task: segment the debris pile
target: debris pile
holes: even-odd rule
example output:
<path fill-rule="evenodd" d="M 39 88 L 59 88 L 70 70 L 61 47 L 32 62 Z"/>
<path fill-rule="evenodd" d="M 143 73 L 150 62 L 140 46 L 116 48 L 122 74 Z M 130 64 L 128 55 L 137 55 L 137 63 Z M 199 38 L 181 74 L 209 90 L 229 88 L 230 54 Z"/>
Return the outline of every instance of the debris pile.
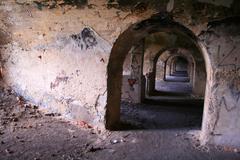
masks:
<path fill-rule="evenodd" d="M 34 118 L 38 118 L 42 117 L 42 115 L 38 109 L 38 106 L 33 105 L 26 102 L 23 98 L 18 96 L 10 89 L 6 89 L 0 88 L 0 132 L 7 126 L 12 125 L 16 126 L 18 125 L 17 123 L 22 120 L 20 119 Z"/>

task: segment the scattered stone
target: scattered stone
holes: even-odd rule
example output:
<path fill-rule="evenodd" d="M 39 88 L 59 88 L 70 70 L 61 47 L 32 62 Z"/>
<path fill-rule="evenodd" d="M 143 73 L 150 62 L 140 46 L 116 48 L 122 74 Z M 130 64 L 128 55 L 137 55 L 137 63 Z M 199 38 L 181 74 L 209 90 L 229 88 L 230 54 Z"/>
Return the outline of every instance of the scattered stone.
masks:
<path fill-rule="evenodd" d="M 113 154 L 116 152 L 114 149 L 109 149 L 109 152 Z"/>
<path fill-rule="evenodd" d="M 81 127 L 87 129 L 89 129 L 94 128 L 86 122 L 84 121 L 78 121 L 73 123 L 75 123 L 75 124 L 80 126 Z"/>
<path fill-rule="evenodd" d="M 72 138 L 77 138 L 77 136 L 73 135 L 72 134 Z"/>
<path fill-rule="evenodd" d="M 110 141 L 113 145 L 114 144 L 118 143 L 118 140 L 112 140 Z"/>
<path fill-rule="evenodd" d="M 56 157 L 58 155 L 55 154 L 51 154 L 52 157 Z"/>
<path fill-rule="evenodd" d="M 43 126 L 43 124 L 38 124 L 38 126 Z"/>
<path fill-rule="evenodd" d="M 24 140 L 20 140 L 19 142 L 24 143 L 25 141 Z"/>
<path fill-rule="evenodd" d="M 110 140 L 111 144 L 115 144 L 124 142 L 124 140 L 122 139 L 113 139 L 115 140 Z"/>
<path fill-rule="evenodd" d="M 104 149 L 106 148 L 101 147 L 97 147 L 91 146 L 87 152 L 94 152 L 99 151 Z"/>
<path fill-rule="evenodd" d="M 17 122 L 18 120 L 18 118 L 13 118 L 12 120 L 13 122 Z"/>
<path fill-rule="evenodd" d="M 240 153 L 240 149 L 239 151 L 236 147 L 233 151 L 236 153 Z"/>
<path fill-rule="evenodd" d="M 61 114 L 59 113 L 48 113 L 46 114 L 45 115 L 45 116 L 49 116 L 53 117 L 57 116 L 61 116 Z"/>
<path fill-rule="evenodd" d="M 12 150 L 8 149 L 5 150 L 6 153 L 10 154 L 14 153 Z"/>
<path fill-rule="evenodd" d="M 137 143 L 137 141 L 138 140 L 134 139 L 130 142 L 135 143 Z"/>

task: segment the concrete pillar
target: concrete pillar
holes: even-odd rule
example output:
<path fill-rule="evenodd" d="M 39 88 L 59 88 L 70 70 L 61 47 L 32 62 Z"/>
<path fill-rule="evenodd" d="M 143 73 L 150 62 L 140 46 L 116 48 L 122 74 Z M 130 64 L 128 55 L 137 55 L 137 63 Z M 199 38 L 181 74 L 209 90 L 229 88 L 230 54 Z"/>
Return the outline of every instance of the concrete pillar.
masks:
<path fill-rule="evenodd" d="M 155 88 L 155 73 L 154 72 L 151 72 L 147 73 L 147 77 L 146 75 L 147 80 L 145 81 L 147 81 L 147 85 L 146 90 L 147 88 L 147 94 L 149 95 L 153 95 Z"/>

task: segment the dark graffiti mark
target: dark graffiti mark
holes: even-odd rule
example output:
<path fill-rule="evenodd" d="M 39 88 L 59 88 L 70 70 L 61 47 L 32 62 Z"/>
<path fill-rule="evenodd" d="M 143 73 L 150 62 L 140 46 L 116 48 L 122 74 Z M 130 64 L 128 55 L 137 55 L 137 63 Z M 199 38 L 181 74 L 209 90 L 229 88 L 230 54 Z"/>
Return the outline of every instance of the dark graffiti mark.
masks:
<path fill-rule="evenodd" d="M 136 84 L 137 80 L 132 78 L 127 80 L 129 81 L 128 82 L 131 90 L 133 91 L 134 89 L 134 85 Z"/>
<path fill-rule="evenodd" d="M 215 113 L 216 117 L 216 118 L 213 124 L 212 133 L 212 135 L 216 135 L 215 131 L 217 124 L 219 120 L 221 108 L 218 108 L 216 111 L 216 115 Z M 210 104 L 211 107 L 213 107 L 212 101 Z"/>
<path fill-rule="evenodd" d="M 229 90 L 226 91 L 222 97 L 222 98 L 220 102 L 220 106 L 223 105 L 224 105 L 225 109 L 230 112 L 231 111 L 238 107 L 239 107 L 240 103 L 240 78 L 238 77 L 236 78 L 235 78 L 230 82 L 228 86 Z"/>
<path fill-rule="evenodd" d="M 82 32 L 83 43 L 84 41 L 86 45 L 86 48 L 92 47 L 97 45 L 97 43 L 94 32 L 87 28 L 84 28 Z"/>
<path fill-rule="evenodd" d="M 74 34 L 70 36 L 77 44 L 81 49 L 82 50 L 93 49 L 93 47 L 95 47 L 98 43 L 96 39 L 96 36 L 94 32 L 89 28 L 84 28 L 81 33 L 77 34 Z"/>
<path fill-rule="evenodd" d="M 130 102 L 134 102 L 134 98 L 132 97 L 130 92 L 128 91 L 127 91 L 124 93 L 128 95 L 126 97 L 128 98 L 124 98 L 125 101 Z"/>
<path fill-rule="evenodd" d="M 228 81 L 227 83 L 220 78 L 222 76 L 221 72 L 216 72 L 214 78 L 215 76 L 215 82 L 211 88 L 211 94 L 209 108 L 209 114 L 214 114 L 215 116 L 215 118 L 214 118 L 211 130 L 212 130 L 212 134 L 216 135 L 215 132 L 216 127 L 220 117 L 220 113 L 223 108 L 228 112 L 232 112 L 239 107 L 240 107 L 240 77 L 238 76 L 233 76 L 237 74 L 233 74 L 227 76 L 229 77 L 235 77 Z"/>
<path fill-rule="evenodd" d="M 211 130 L 211 134 L 214 135 L 216 134 L 215 131 L 217 124 L 218 123 L 221 109 L 220 105 L 215 105 L 218 103 L 218 99 L 219 98 L 215 97 L 216 93 L 218 93 L 219 87 L 219 80 L 216 80 L 216 82 L 211 88 L 211 94 L 209 106 L 209 111 L 208 109 L 209 114 L 213 114 L 215 115 L 214 117 L 213 124 Z M 219 74 L 215 73 L 215 77 L 219 77 L 218 76 L 218 75 Z M 217 79 L 219 78 L 215 78 Z"/>
<path fill-rule="evenodd" d="M 217 54 L 218 65 L 219 65 L 220 59 L 220 53 L 221 47 L 222 46 L 218 45 Z"/>
<path fill-rule="evenodd" d="M 132 72 L 134 75 L 135 76 L 139 74 L 140 72 L 140 62 L 138 62 L 138 60 L 135 54 L 132 54 L 132 62 L 131 66 Z"/>
<path fill-rule="evenodd" d="M 106 95 L 107 91 L 106 89 L 105 91 L 97 96 L 94 107 L 96 111 L 97 116 L 102 120 L 103 118 L 101 113 L 98 107 L 99 106 L 101 105 L 101 97 L 104 97 Z"/>
<path fill-rule="evenodd" d="M 209 103 L 208 112 L 211 116 L 210 117 L 208 126 L 213 136 L 222 135 L 218 133 L 215 133 L 220 121 L 225 120 L 221 118 L 221 113 L 224 114 L 230 113 L 229 116 L 235 114 L 235 112 L 239 112 L 240 102 L 240 58 L 238 58 L 239 54 L 238 52 L 239 48 L 239 38 L 237 34 L 230 28 L 226 24 L 223 28 L 222 21 L 221 23 L 222 27 L 216 30 L 216 26 L 211 26 L 209 32 L 205 32 L 201 34 L 201 38 L 205 43 L 207 49 L 212 61 L 215 61 L 213 77 L 212 82 L 208 87 L 211 86 L 210 91 Z M 218 25 L 220 26 L 220 22 Z"/>
<path fill-rule="evenodd" d="M 54 88 L 58 87 L 61 82 L 67 83 L 67 82 L 69 79 L 69 77 L 65 76 L 59 77 L 61 76 L 57 76 L 54 82 L 51 82 L 50 87 L 52 89 L 56 89 Z"/>
<path fill-rule="evenodd" d="M 224 106 L 227 111 L 231 111 L 239 106 L 240 106 L 240 77 L 238 76 L 233 76 L 234 78 L 227 83 L 225 84 L 221 84 L 224 82 L 220 82 L 219 76 L 223 75 L 221 74 L 215 74 L 216 83 L 211 87 L 212 96 L 219 92 L 221 92 L 221 97 L 220 97 L 218 102 L 219 102 L 218 106 Z"/>
<path fill-rule="evenodd" d="M 235 101 L 236 102 L 231 103 L 233 104 L 227 103 L 227 98 L 224 96 L 223 96 L 220 102 L 220 105 L 224 105 L 225 109 L 229 112 L 237 108 L 239 104 L 240 100 L 239 102 L 239 95 L 237 98 Z"/>
<path fill-rule="evenodd" d="M 80 76 L 81 71 L 80 70 L 76 70 L 76 75 L 79 76 Z"/>
<path fill-rule="evenodd" d="M 227 55 L 223 55 L 223 58 L 219 61 L 218 66 L 226 65 L 226 62 L 225 62 L 228 57 L 232 56 L 234 52 L 233 52 L 236 48 L 236 46 L 232 46 L 234 47 L 231 49 Z M 218 57 L 220 57 L 220 54 L 219 56 L 220 52 L 220 47 L 219 45 L 218 52 Z"/>

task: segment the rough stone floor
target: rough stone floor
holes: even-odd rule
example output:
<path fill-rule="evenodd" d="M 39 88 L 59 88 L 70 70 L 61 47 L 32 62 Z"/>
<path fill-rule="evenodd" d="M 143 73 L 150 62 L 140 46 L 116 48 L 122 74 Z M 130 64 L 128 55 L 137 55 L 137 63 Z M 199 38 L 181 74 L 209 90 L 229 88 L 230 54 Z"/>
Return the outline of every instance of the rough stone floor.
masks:
<path fill-rule="evenodd" d="M 113 132 L 95 133 L 90 126 L 82 122 L 74 123 L 63 121 L 59 114 L 44 114 L 39 111 L 37 106 L 27 104 L 20 98 L 11 93 L 11 89 L 0 92 L 0 107 L 0 160 L 83 160 L 87 159 L 92 160 L 240 160 L 240 154 L 237 149 L 226 147 L 200 146 L 196 136 L 199 130 L 201 115 L 199 117 L 200 109 L 177 109 L 153 105 L 133 105 L 126 103 L 122 104 L 122 130 Z"/>

